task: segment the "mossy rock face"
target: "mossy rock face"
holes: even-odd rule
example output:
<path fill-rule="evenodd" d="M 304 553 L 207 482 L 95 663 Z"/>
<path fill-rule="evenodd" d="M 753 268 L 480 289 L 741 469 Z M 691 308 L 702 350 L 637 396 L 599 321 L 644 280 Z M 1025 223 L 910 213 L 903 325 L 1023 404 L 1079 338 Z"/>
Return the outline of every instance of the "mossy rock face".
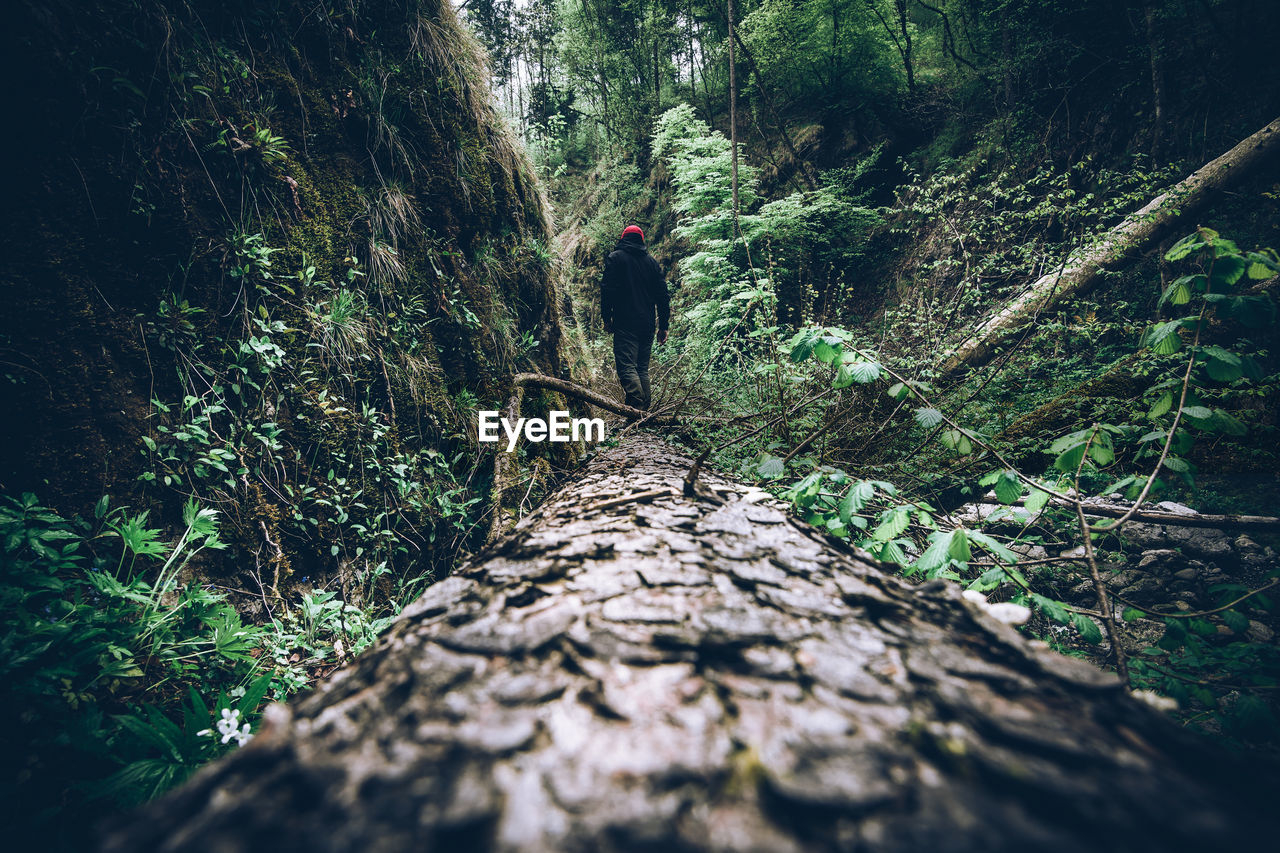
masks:
<path fill-rule="evenodd" d="M 474 448 L 474 404 L 499 404 L 511 374 L 523 370 L 562 373 L 552 268 L 537 251 L 551 242 L 546 202 L 535 175 L 491 105 L 483 53 L 443 0 L 360 3 L 317 14 L 314 4 L 286 0 L 272 5 L 162 2 L 141 8 L 124 0 L 100 0 L 93 4 L 52 3 L 18 9 L 18 63 L 48 69 L 43 86 L 18 91 L 17 182 L 1 236 L 8 262 L 1 288 L 0 344 L 12 355 L 0 393 L 0 487 L 34 492 L 64 512 L 85 512 L 103 492 L 156 508 L 155 518 L 173 521 L 183 492 L 219 506 L 225 533 L 268 584 L 385 559 L 401 570 L 441 569 L 460 544 L 488 476 L 471 477 L 472 466 L 492 464 Z"/>

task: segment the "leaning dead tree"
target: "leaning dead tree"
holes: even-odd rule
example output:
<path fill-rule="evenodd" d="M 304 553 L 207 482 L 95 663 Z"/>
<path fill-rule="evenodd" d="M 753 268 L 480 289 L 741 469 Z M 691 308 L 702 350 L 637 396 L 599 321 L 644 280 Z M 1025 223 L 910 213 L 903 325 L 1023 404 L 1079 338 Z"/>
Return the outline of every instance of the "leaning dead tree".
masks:
<path fill-rule="evenodd" d="M 952 373 L 966 366 L 979 365 L 991 357 L 996 347 L 1058 300 L 1090 288 L 1101 275 L 1167 232 L 1171 225 L 1200 207 L 1217 191 L 1239 179 L 1280 148 L 1280 117 L 1150 202 L 1095 242 L 1073 253 L 1061 270 L 1042 276 L 1024 292 L 974 330 L 966 340 L 944 360 L 941 368 L 944 373 Z"/>
<path fill-rule="evenodd" d="M 1123 691 L 1115 677 L 1029 641 L 938 582 L 912 588 L 861 554 L 790 518 L 762 492 L 704 473 L 695 485 L 686 480 L 691 461 L 651 438 L 635 437 L 603 455 L 508 535 L 415 601 L 376 647 L 291 706 L 271 706 L 255 740 L 108 834 L 103 850 L 315 851 L 922 850 L 1081 850 L 1223 849 L 1278 829 L 1270 802 L 1274 773 L 1244 772 Z"/>

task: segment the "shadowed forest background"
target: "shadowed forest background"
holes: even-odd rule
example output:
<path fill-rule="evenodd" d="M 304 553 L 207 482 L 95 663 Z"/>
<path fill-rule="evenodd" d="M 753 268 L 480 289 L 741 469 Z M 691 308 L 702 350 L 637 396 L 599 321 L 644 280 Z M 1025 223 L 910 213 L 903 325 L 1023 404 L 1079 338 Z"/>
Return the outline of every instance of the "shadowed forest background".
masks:
<path fill-rule="evenodd" d="M 1280 6 L 1266 0 L 629 0 L 230 2 L 21 0 L 3 39 L 14 70 L 0 275 L 0 649 L 0 812 L 15 834 L 54 849 L 84 849 L 97 821 L 158 796 L 253 737 L 265 703 L 305 691 L 372 645 L 403 608 L 572 478 L 597 447 L 526 443 L 508 460 L 476 441 L 476 410 L 507 408 L 519 373 L 562 381 L 520 384 L 523 414 L 590 409 L 563 382 L 621 399 L 599 315 L 599 274 L 624 225 L 639 223 L 672 288 L 672 339 L 654 351 L 655 421 L 647 424 L 712 468 L 769 490 L 803 519 L 919 582 L 952 582 L 1053 650 L 1118 671 L 1131 689 L 1224 753 L 1274 755 L 1280 735 L 1274 586 L 1280 582 L 1280 381 L 1274 296 L 1280 271 L 1280 129 Z M 1114 233 L 1116 255 L 1087 275 L 1069 275 Z M 1181 181 L 1229 151 L 1193 198 Z M 1025 304 L 1005 329 L 991 319 Z M 1167 204 L 1129 218 L 1170 190 Z"/>

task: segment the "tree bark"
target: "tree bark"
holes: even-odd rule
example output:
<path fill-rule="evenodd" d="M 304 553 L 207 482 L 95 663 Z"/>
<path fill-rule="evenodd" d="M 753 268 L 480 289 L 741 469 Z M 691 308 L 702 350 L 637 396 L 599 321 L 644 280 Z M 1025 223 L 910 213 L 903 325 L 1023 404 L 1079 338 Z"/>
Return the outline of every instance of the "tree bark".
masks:
<path fill-rule="evenodd" d="M 980 325 L 942 364 L 942 373 L 952 373 L 964 367 L 982 364 L 993 355 L 997 346 L 1061 298 L 1087 290 L 1104 271 L 1114 268 L 1129 256 L 1164 234 L 1170 226 L 1201 206 L 1217 191 L 1246 174 L 1280 148 L 1280 122 L 1278 118 L 1143 207 L 1093 244 L 1072 254 L 1061 271 L 1045 275 L 1031 285 L 1026 291 Z"/>
<path fill-rule="evenodd" d="M 702 850 L 1082 850 L 1229 849 L 1277 829 L 1270 800 L 1276 775 L 1213 751 L 1122 690 L 1117 678 L 1031 642 L 968 602 L 945 581 L 912 588 L 860 553 L 789 517 L 762 492 L 704 472 L 692 497 L 681 487 L 691 461 L 650 437 L 636 436 L 602 455 L 512 533 L 424 592 L 375 647 L 290 707 L 271 706 L 254 741 L 107 833 L 105 851 Z"/>

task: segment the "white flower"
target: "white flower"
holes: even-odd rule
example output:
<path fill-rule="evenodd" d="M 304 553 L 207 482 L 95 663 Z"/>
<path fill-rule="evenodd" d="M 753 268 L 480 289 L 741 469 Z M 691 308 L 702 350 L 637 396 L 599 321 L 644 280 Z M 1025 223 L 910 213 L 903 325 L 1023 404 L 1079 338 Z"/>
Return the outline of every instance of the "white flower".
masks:
<path fill-rule="evenodd" d="M 228 743 L 232 738 L 238 737 L 239 721 L 238 723 L 239 711 L 225 708 L 221 710 L 221 718 L 215 724 L 218 731 L 222 736 L 221 742 L 224 744 Z"/>
<path fill-rule="evenodd" d="M 216 721 L 215 726 L 217 733 L 221 735 L 221 744 L 227 744 L 234 739 L 238 746 L 243 746 L 253 737 L 250 724 L 246 722 L 241 728 L 239 724 L 239 710 L 225 708 L 220 711 L 220 719 Z M 205 729 L 197 732 L 197 737 L 213 736 L 215 732 L 211 729 Z"/>

